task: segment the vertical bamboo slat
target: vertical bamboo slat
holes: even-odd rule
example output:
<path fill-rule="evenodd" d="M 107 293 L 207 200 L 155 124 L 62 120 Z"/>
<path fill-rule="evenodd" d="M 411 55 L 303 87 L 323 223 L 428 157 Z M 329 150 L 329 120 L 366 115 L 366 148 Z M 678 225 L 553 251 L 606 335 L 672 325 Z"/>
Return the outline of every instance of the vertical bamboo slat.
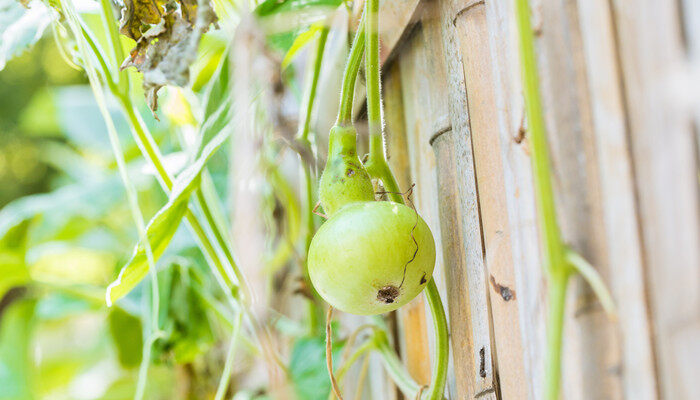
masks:
<path fill-rule="evenodd" d="M 648 280 L 648 291 L 652 312 L 659 388 L 662 397 L 669 399 L 691 399 L 696 391 L 694 387 L 700 374 L 700 364 L 696 358 L 700 351 L 700 251 L 700 224 L 698 179 L 697 138 L 692 126 L 693 114 L 687 109 L 679 106 L 679 96 L 684 94 L 673 84 L 687 65 L 687 57 L 678 7 L 680 3 L 675 1 L 661 2 L 644 0 L 633 2 L 612 2 L 623 76 L 636 184 L 636 192 L 639 203 L 639 215 Z"/>
<path fill-rule="evenodd" d="M 445 147 L 442 140 L 456 134 L 452 129 L 448 84 L 442 46 L 436 44 L 442 43 L 442 19 L 438 18 L 438 8 L 430 7 L 425 10 L 421 29 L 406 46 L 399 58 L 401 69 L 407 130 L 409 134 L 413 166 L 428 179 L 435 179 L 436 167 L 439 181 L 436 191 L 425 192 L 425 188 L 419 189 L 420 196 L 426 193 L 438 201 L 433 208 L 440 209 L 440 232 L 445 235 L 443 241 L 447 303 L 449 311 L 455 386 L 451 388 L 455 398 L 496 398 L 492 360 L 492 342 L 489 323 L 489 313 L 476 199 L 472 165 L 464 156 L 464 151 L 471 151 L 466 134 Z M 430 165 L 430 160 L 437 160 L 437 165 Z M 457 150 L 457 156 L 450 155 Z"/>
<path fill-rule="evenodd" d="M 644 270 L 634 189 L 632 160 L 630 156 L 622 89 L 620 80 L 616 46 L 609 3 L 605 0 L 577 1 L 591 103 L 603 207 L 605 234 L 608 245 L 608 260 L 611 289 L 618 310 L 622 356 L 620 372 L 623 380 L 625 398 L 636 399 L 654 399 L 657 395 L 653 352 L 650 334 L 649 312 L 645 295 Z"/>
<path fill-rule="evenodd" d="M 475 164 L 487 277 L 490 293 L 492 319 L 496 348 L 496 358 L 500 382 L 500 393 L 505 398 L 526 398 L 527 388 L 525 378 L 516 291 L 505 192 L 505 186 L 498 133 L 500 128 L 496 103 L 495 89 L 485 4 L 477 3 L 461 11 L 455 22 L 459 38 L 467 92 L 468 110 Z"/>

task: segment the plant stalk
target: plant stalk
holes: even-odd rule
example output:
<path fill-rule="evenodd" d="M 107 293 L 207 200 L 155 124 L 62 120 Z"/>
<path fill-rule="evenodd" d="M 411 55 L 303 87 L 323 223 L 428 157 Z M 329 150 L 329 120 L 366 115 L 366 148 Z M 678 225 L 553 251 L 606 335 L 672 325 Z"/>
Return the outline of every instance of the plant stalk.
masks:
<path fill-rule="evenodd" d="M 531 25 L 530 12 L 527 0 L 515 0 L 515 9 L 520 51 L 523 92 L 529 127 L 529 137 L 536 207 L 540 220 L 539 228 L 542 247 L 544 268 L 548 278 L 549 288 L 549 306 L 547 346 L 548 350 L 545 369 L 545 400 L 555 400 L 559 398 L 561 370 L 562 336 L 564 321 L 565 302 L 568 279 L 571 269 L 565 258 L 565 249 L 557 223 L 552 184 L 550 164 L 543 111 L 539 94 L 539 83 L 534 45 L 534 36 Z"/>
<path fill-rule="evenodd" d="M 340 105 L 336 125 L 347 126 L 352 125 L 353 115 L 354 92 L 357 75 L 361 64 L 365 46 L 365 14 L 363 13 L 361 20 L 351 46 L 350 53 L 344 72 L 343 81 L 340 98 Z"/>
<path fill-rule="evenodd" d="M 303 116 L 298 139 L 307 150 L 314 160 L 313 153 L 309 137 L 312 115 L 323 58 L 325 46 L 329 31 L 328 27 L 324 26 L 320 32 L 314 56 L 314 63 L 306 94 L 306 105 Z M 300 158 L 303 169 L 306 201 L 304 213 L 304 219 L 306 227 L 305 246 L 305 250 L 304 255 L 308 254 L 312 239 L 316 229 L 316 224 L 313 213 L 314 203 L 314 191 L 311 170 L 312 166 L 301 157 Z M 311 283 L 308 271 L 307 259 L 305 257 L 303 268 L 304 280 L 312 293 L 313 299 L 309 299 L 308 307 L 310 332 L 314 332 L 320 328 L 320 319 L 317 314 L 319 310 L 316 305 L 315 300 L 321 298 L 320 297 Z"/>

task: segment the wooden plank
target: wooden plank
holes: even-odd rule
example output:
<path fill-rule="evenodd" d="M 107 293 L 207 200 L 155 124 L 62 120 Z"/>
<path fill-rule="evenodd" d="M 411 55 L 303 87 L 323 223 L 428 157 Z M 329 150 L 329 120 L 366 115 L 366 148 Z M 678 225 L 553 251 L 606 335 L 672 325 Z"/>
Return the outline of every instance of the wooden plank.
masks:
<path fill-rule="evenodd" d="M 500 392 L 503 398 L 525 398 L 527 394 L 527 381 L 525 376 L 515 281 L 506 201 L 503 165 L 501 157 L 499 133 L 500 128 L 496 100 L 492 61 L 485 4 L 479 3 L 460 13 L 455 22 L 459 39 L 467 93 L 468 109 L 479 199 L 482 233 L 486 258 L 487 279 L 490 284 L 490 296 L 494 335 L 497 352 L 497 362 L 500 381 Z"/>
<path fill-rule="evenodd" d="M 408 147 L 405 126 L 399 64 L 394 62 L 384 79 L 384 101 L 385 131 L 389 163 L 402 191 L 411 186 L 410 162 L 408 156 Z M 405 361 L 408 370 L 412 377 L 421 385 L 429 384 L 431 375 L 430 364 L 426 362 L 430 357 L 427 323 L 424 296 L 419 296 L 398 311 L 400 322 L 402 357 Z"/>
<path fill-rule="evenodd" d="M 451 95 L 447 89 L 448 84 L 442 46 L 434 45 L 442 42 L 442 21 L 438 16 L 436 9 L 426 9 L 422 27 L 415 35 L 423 39 L 409 41 L 399 57 L 404 88 L 404 102 L 407 119 L 406 127 L 412 147 L 411 158 L 419 163 L 418 174 L 435 177 L 436 166 L 440 181 L 432 193 L 434 208 L 440 210 L 440 233 L 445 235 L 443 253 L 445 267 L 445 279 L 452 345 L 453 374 L 450 378 L 450 390 L 454 398 L 472 398 L 478 395 L 482 398 L 495 398 L 494 373 L 491 360 L 492 346 L 489 323 L 489 312 L 482 257 L 475 184 L 472 160 L 464 156 L 472 151 L 466 135 L 444 149 L 456 152 L 457 156 L 451 157 L 436 148 L 430 149 L 430 139 L 448 135 L 452 128 Z M 418 202 L 422 205 L 427 199 L 422 194 L 420 188 Z M 449 176 L 457 176 L 457 184 L 450 184 Z"/>
<path fill-rule="evenodd" d="M 700 353 L 700 235 L 697 145 L 697 137 L 692 129 L 692 111 L 678 106 L 677 98 L 685 93 L 671 84 L 687 64 L 687 56 L 680 28 L 678 2 L 660 2 L 642 0 L 634 2 L 613 2 L 614 18 L 619 48 L 634 167 L 645 262 L 647 267 L 649 293 L 654 331 L 659 390 L 662 397 L 670 399 L 693 399 L 695 383 L 700 375 L 700 364 L 694 356 Z"/>
<path fill-rule="evenodd" d="M 622 361 L 620 371 L 623 381 L 625 398 L 642 399 L 653 399 L 657 397 L 656 379 L 648 307 L 645 292 L 644 269 L 634 189 L 632 161 L 630 157 L 622 89 L 617 60 L 617 51 L 609 3 L 604 0 L 581 0 L 577 2 L 584 49 L 585 63 L 592 110 L 604 218 L 605 240 L 609 243 L 607 257 L 612 294 L 619 311 L 618 316 L 622 350 Z"/>
<path fill-rule="evenodd" d="M 512 5 L 510 1 L 501 2 L 487 1 L 486 6 L 486 17 L 489 33 L 489 42 L 494 65 L 493 72 L 493 84 L 495 88 L 496 115 L 500 128 L 498 132 L 503 165 L 504 191 L 508 213 L 511 252 L 513 257 L 513 270 L 518 308 L 525 377 L 527 384 L 527 399 L 542 399 L 542 383 L 544 379 L 544 358 L 546 354 L 546 287 L 540 260 L 537 225 L 529 155 L 527 148 L 527 140 L 523 135 L 524 105 L 522 100 L 520 74 L 517 62 L 519 55 L 515 38 Z M 455 0 L 452 11 L 455 18 L 480 2 L 467 3 Z"/>

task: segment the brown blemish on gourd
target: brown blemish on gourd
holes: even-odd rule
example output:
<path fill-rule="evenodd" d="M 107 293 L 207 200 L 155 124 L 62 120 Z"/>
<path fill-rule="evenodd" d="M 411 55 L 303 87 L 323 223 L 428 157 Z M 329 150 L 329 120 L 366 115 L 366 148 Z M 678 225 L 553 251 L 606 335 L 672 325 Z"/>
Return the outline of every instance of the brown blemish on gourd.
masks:
<path fill-rule="evenodd" d="M 391 285 L 387 285 L 379 289 L 377 293 L 377 299 L 382 302 L 387 304 L 391 304 L 395 301 L 399 294 L 399 289 L 395 286 Z"/>
<path fill-rule="evenodd" d="M 352 168 L 348 168 L 346 172 L 346 176 L 351 177 L 355 174 L 355 172 Z"/>
<path fill-rule="evenodd" d="M 426 273 L 424 272 L 420 280 L 419 285 L 422 285 L 426 283 L 427 282 L 426 277 Z"/>

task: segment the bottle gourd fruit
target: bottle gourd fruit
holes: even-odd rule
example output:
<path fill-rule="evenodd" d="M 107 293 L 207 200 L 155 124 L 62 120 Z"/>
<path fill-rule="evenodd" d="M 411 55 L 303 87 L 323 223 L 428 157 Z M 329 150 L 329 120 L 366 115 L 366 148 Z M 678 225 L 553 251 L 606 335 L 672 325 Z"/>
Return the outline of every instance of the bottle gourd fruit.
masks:
<path fill-rule="evenodd" d="M 353 128 L 336 126 L 331 130 L 329 154 L 325 169 L 321 178 L 319 193 L 321 204 L 329 218 L 314 235 L 308 254 L 308 271 L 312 282 L 319 294 L 333 307 L 352 314 L 369 315 L 384 313 L 397 309 L 417 296 L 431 279 L 436 257 L 434 239 L 428 226 L 415 210 L 400 203 L 374 200 L 374 192 L 371 180 L 356 153 L 356 134 Z"/>

